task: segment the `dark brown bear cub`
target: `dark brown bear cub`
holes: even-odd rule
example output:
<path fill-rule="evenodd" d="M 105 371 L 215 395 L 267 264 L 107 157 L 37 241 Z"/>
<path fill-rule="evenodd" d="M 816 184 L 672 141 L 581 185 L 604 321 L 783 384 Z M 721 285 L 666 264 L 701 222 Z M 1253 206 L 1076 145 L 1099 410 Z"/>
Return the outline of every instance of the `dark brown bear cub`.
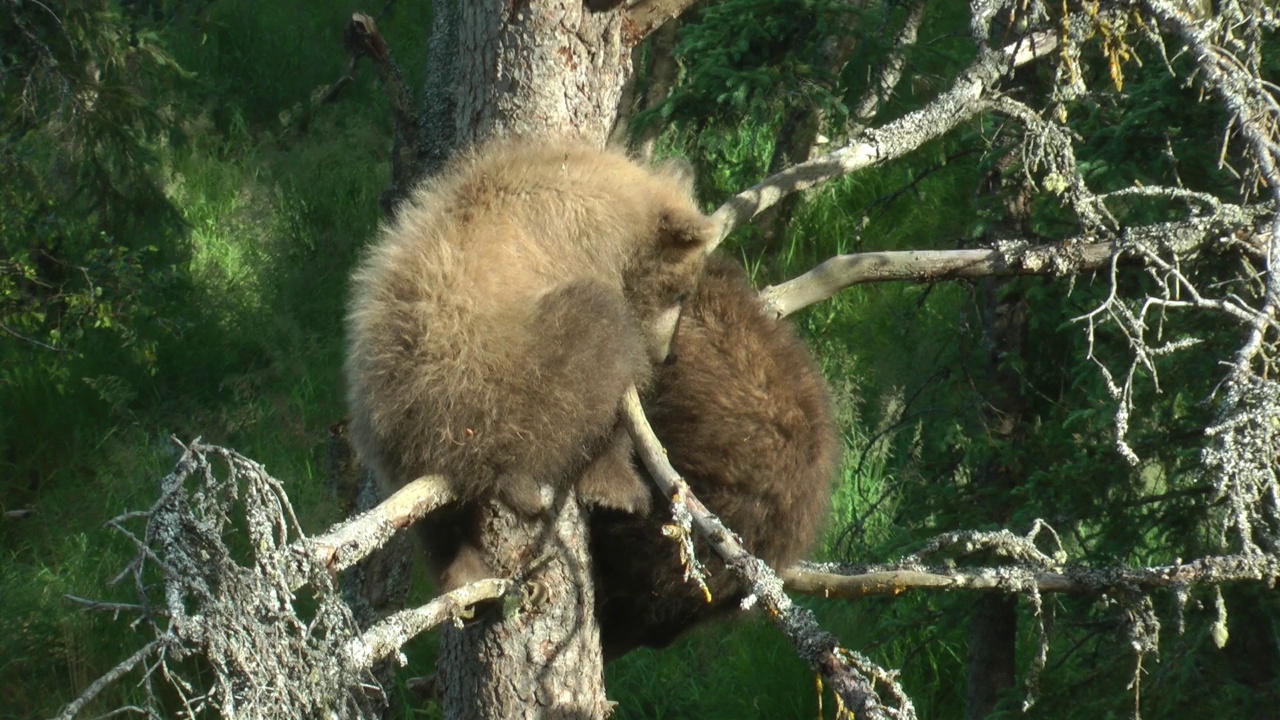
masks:
<path fill-rule="evenodd" d="M 446 590 L 488 573 L 467 539 L 475 502 L 495 497 L 527 515 L 545 510 L 548 489 L 561 492 L 573 481 L 586 502 L 631 511 L 648 509 L 649 489 L 630 463 L 630 445 L 616 433 L 621 395 L 629 385 L 648 386 L 654 362 L 664 359 L 681 300 L 691 292 L 717 230 L 694 205 L 690 179 L 673 170 L 645 168 L 620 154 L 573 142 L 523 139 L 491 143 L 465 156 L 418 190 L 378 238 L 354 274 L 348 319 L 347 377 L 352 440 L 361 458 L 390 490 L 429 473 L 445 475 L 462 504 L 422 525 L 433 567 Z"/>
<path fill-rule="evenodd" d="M 658 371 L 646 412 L 671 461 L 696 494 L 731 529 L 739 534 L 746 548 L 777 570 L 791 565 L 811 549 L 826 513 L 841 449 L 825 381 L 809 352 L 787 322 L 768 317 L 742 270 L 731 260 L 712 256 L 695 294 L 686 302 L 672 348 L 673 362 Z M 683 580 L 676 542 L 663 537 L 660 526 L 670 522 L 669 503 L 655 491 L 651 513 L 640 516 L 608 511 L 591 512 L 591 545 L 596 576 L 597 612 L 606 659 L 614 659 L 639 646 L 664 647 L 694 625 L 734 612 L 744 593 L 705 544 L 699 546 L 699 556 L 709 569 L 710 605 L 699 588 Z"/>

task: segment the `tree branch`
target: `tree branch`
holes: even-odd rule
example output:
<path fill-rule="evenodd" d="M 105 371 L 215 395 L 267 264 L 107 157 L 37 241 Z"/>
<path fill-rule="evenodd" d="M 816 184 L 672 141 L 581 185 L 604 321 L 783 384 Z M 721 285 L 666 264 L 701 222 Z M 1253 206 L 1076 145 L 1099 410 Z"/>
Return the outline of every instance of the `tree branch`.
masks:
<path fill-rule="evenodd" d="M 407 87 L 402 71 L 392 56 L 389 46 L 379 32 L 374 17 L 358 12 L 353 14 L 344 32 L 344 45 L 353 56 L 367 55 L 373 63 L 389 100 L 395 124 L 395 142 L 392 154 L 392 186 L 379 198 L 384 214 L 389 215 L 399 200 L 403 199 L 421 174 L 418 147 L 421 121 L 412 108 L 412 94 Z"/>
<path fill-rule="evenodd" d="M 1231 582 L 1266 580 L 1273 582 L 1280 577 L 1280 557 L 1261 554 L 1238 554 L 1200 558 L 1188 563 L 1139 568 L 1070 566 L 1053 572 L 1042 571 L 1023 565 L 997 567 L 963 568 L 882 565 L 878 566 L 853 567 L 834 565 L 802 564 L 780 573 L 788 591 L 827 598 L 856 599 L 873 596 L 895 596 L 910 590 L 973 590 L 1021 593 L 1032 589 L 1041 593 L 1098 594 L 1125 588 L 1146 590 L 1196 585 L 1218 585 Z"/>
<path fill-rule="evenodd" d="M 1057 34 L 1042 31 L 997 51 L 985 51 L 959 78 L 953 87 L 929 105 L 881 128 L 865 131 L 852 143 L 828 154 L 791 167 L 730 198 L 712 215 L 719 226 L 721 238 L 791 193 L 808 189 L 869 166 L 899 157 L 944 134 L 973 117 L 984 107 L 984 98 L 992 85 L 1010 69 L 1046 55 L 1058 46 Z"/>
<path fill-rule="evenodd" d="M 693 5 L 696 0 L 642 0 L 625 10 L 623 21 L 623 40 L 631 47 L 636 46 L 665 23 L 679 16 Z"/>
<path fill-rule="evenodd" d="M 624 423 L 636 443 L 636 448 L 652 478 L 673 503 L 676 522 L 688 529 L 681 516 L 687 510 L 691 522 L 725 562 L 726 567 L 750 588 L 751 597 L 763 604 L 766 616 L 782 630 L 801 658 L 824 679 L 850 711 L 863 718 L 915 718 L 914 709 L 892 673 L 883 670 L 867 659 L 840 646 L 837 638 L 820 628 L 810 610 L 795 606 L 784 592 L 778 576 L 764 563 L 746 551 L 733 533 L 701 503 L 667 460 L 665 452 L 645 417 L 637 391 L 631 386 L 623 399 Z M 896 709 L 885 707 L 872 682 L 877 680 L 897 705 Z"/>
<path fill-rule="evenodd" d="M 153 653 L 165 647 L 170 639 L 162 637 L 148 643 L 141 648 L 128 658 L 98 678 L 75 700 L 67 705 L 57 716 L 55 720 L 71 720 L 105 689 L 146 659 Z"/>
<path fill-rule="evenodd" d="M 426 476 L 407 484 L 381 503 L 361 514 L 342 522 L 321 536 L 298 539 L 281 552 L 280 567 L 293 591 L 308 583 L 308 564 L 304 558 L 318 561 L 332 576 L 354 565 L 381 547 L 397 533 L 453 500 L 453 496 L 444 478 L 439 476 Z"/>
<path fill-rule="evenodd" d="M 389 616 L 348 642 L 345 653 L 352 668 L 371 669 L 375 664 L 396 654 L 412 638 L 448 620 L 459 622 L 471 616 L 470 607 L 480 602 L 499 598 L 515 590 L 516 582 L 507 579 L 491 578 L 471 583 L 439 596 L 423 606 L 400 611 Z"/>
<path fill-rule="evenodd" d="M 853 108 L 851 114 L 852 125 L 849 129 L 849 135 L 854 136 L 860 134 L 879 111 L 882 104 L 892 95 L 900 80 L 906 67 L 907 51 L 915 45 L 919 29 L 922 23 L 926 0 L 912 0 L 907 6 L 907 16 L 893 44 L 894 50 L 884 63 L 864 95 Z"/>
<path fill-rule="evenodd" d="M 1234 237 L 1239 230 L 1254 238 L 1268 232 L 1252 233 L 1253 227 L 1270 212 L 1270 204 L 1253 206 L 1221 206 L 1221 213 L 1172 223 L 1159 223 L 1127 229 L 1118 240 L 1098 242 L 1095 236 L 1082 236 L 1051 244 L 1001 243 L 997 248 L 930 251 L 887 251 L 840 255 L 827 260 L 802 275 L 761 291 L 761 297 L 768 310 L 780 318 L 828 298 L 854 285 L 888 281 L 935 282 L 948 279 L 1034 275 L 1065 275 L 1097 269 L 1107 265 L 1116 255 L 1144 262 L 1159 260 L 1149 248 L 1166 247 L 1181 256 L 1197 253 L 1208 241 L 1219 240 L 1225 248 L 1237 246 L 1251 252 L 1258 252 L 1258 242 Z"/>
<path fill-rule="evenodd" d="M 64 593 L 63 597 L 69 601 L 82 605 L 85 610 L 108 612 L 118 615 L 122 612 L 135 613 L 146 615 L 154 613 L 161 615 L 167 614 L 164 609 L 140 604 L 119 603 L 94 600 Z"/>

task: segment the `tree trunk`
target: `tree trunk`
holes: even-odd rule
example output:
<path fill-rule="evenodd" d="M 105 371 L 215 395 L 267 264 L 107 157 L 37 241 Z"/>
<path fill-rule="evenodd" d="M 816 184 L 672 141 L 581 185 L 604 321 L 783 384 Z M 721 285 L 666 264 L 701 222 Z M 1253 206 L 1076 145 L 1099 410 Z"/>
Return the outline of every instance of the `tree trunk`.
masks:
<path fill-rule="evenodd" d="M 980 520 L 1007 527 L 1013 509 L 1008 500 L 1021 483 L 1025 470 L 1014 454 L 1018 445 L 1025 440 L 1024 420 L 1028 412 L 1022 379 L 1011 359 L 1022 357 L 1029 309 L 1022 293 L 1010 288 L 1016 280 L 990 279 L 980 282 L 980 308 L 986 355 L 984 362 L 985 388 L 983 421 L 990 446 L 1004 450 L 992 450 L 975 479 L 985 500 L 977 505 L 986 508 Z M 967 719 L 980 720 L 991 715 L 1002 697 L 1016 682 L 1017 605 L 1015 597 L 991 596 L 978 599 L 970 620 L 968 643 Z M 989 175 L 979 193 L 997 197 L 1003 206 L 1004 221 L 994 229 L 994 236 L 1029 236 L 1030 205 L 1020 187 L 1004 188 L 1004 178 L 1013 161 L 1006 156 Z"/>
<path fill-rule="evenodd" d="M 631 48 L 623 41 L 620 12 L 588 12 L 581 0 L 536 0 L 520 3 L 440 2 L 431 44 L 430 71 L 453 70 L 453 78 L 434 76 L 428 87 L 428 104 L 423 115 L 435 138 L 424 132 L 424 157 L 443 158 L 439 128 L 452 128 L 452 148 L 464 147 L 494 136 L 575 135 L 603 146 L 612 125 L 624 84 L 631 73 Z M 518 517 L 495 502 L 487 504 L 482 539 L 490 566 L 505 576 L 517 573 L 548 553 L 551 559 L 531 577 L 542 591 L 540 603 L 525 602 L 517 612 L 493 612 L 463 629 L 444 629 L 439 667 L 445 718 L 603 718 L 608 714 L 598 630 L 593 613 L 594 596 L 583 514 L 573 498 L 568 497 L 555 517 L 540 522 Z M 440 88 L 452 86 L 453 95 L 442 102 Z"/>
<path fill-rule="evenodd" d="M 438 671 L 445 718 L 559 718 L 581 720 L 608 716 L 598 627 L 593 614 L 594 596 L 583 516 L 572 497 L 567 498 L 558 516 L 547 525 L 529 522 L 497 503 L 489 503 L 483 537 L 488 560 L 501 576 L 513 574 L 550 551 L 552 560 L 534 576 L 543 596 L 539 603 L 523 603 L 520 609 L 504 618 L 494 609 L 478 623 L 462 628 L 446 627 L 442 635 Z"/>
<path fill-rule="evenodd" d="M 623 42 L 621 15 L 617 12 L 594 13 L 586 10 L 581 0 L 535 0 L 525 3 L 462 3 L 459 16 L 459 57 L 468 58 L 458 66 L 455 141 L 463 145 L 495 136 L 569 134 L 603 145 L 612 126 L 624 84 L 631 74 L 631 48 Z"/>
<path fill-rule="evenodd" d="M 987 424 L 987 433 L 993 442 L 1007 448 L 1012 447 L 1023 437 L 1022 426 L 1025 404 L 1021 389 L 1021 380 L 1006 358 L 1020 356 L 1026 320 L 1026 304 L 1020 293 L 999 294 L 1009 281 L 988 281 L 983 282 L 982 312 L 985 316 L 984 328 L 989 351 L 986 363 L 988 376 L 984 418 Z M 981 720 L 991 714 L 1004 693 L 1015 684 L 1017 625 L 1016 598 L 994 595 L 977 599 L 970 621 L 968 644 L 967 720 Z M 989 458 L 976 479 L 988 501 L 982 504 L 990 508 L 988 517 L 982 519 L 1005 525 L 1011 515 L 1007 502 L 991 502 L 996 497 L 1010 497 L 1021 480 L 1021 470 L 1002 455 Z"/>
<path fill-rule="evenodd" d="M 977 599 L 970 619 L 968 640 L 966 720 L 982 720 L 991 715 L 1005 692 L 1014 685 L 1016 668 L 1016 642 L 1017 628 L 1016 597 L 992 594 Z"/>

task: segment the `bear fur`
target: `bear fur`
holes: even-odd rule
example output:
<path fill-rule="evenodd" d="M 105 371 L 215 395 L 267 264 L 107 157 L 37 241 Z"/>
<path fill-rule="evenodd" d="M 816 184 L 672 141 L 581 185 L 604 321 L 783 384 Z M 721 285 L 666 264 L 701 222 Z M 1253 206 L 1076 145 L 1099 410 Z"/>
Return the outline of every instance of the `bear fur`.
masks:
<path fill-rule="evenodd" d="M 434 179 L 417 189 L 379 236 L 353 275 L 348 318 L 347 378 L 352 441 L 360 457 L 390 491 L 424 475 L 443 474 L 460 503 L 420 523 L 432 567 L 444 591 L 489 574 L 473 541 L 477 504 L 494 497 L 527 516 L 547 510 L 546 487 L 560 494 L 574 484 L 586 502 L 627 511 L 647 511 L 651 493 L 630 461 L 630 443 L 617 423 L 621 397 L 628 386 L 648 387 L 655 364 L 663 360 L 682 300 L 692 292 L 717 229 L 694 205 L 691 179 L 677 166 L 649 169 L 618 153 L 567 140 L 512 139 L 490 143 L 461 157 Z"/>
<path fill-rule="evenodd" d="M 672 348 L 673 362 L 659 369 L 645 411 L 671 462 L 701 501 L 741 538 L 746 548 L 775 569 L 785 569 L 808 553 L 818 536 L 829 507 L 831 487 L 842 451 L 827 385 L 811 354 L 789 324 L 767 314 L 741 268 L 729 259 L 712 255 L 695 294 L 685 304 Z M 614 659 L 639 646 L 665 647 L 693 626 L 734 612 L 745 593 L 714 554 L 701 542 L 697 553 L 709 570 L 710 605 L 697 585 L 685 581 L 676 542 L 663 536 L 661 526 L 671 522 L 669 503 L 655 488 L 651 512 L 640 516 L 595 509 L 590 516 L 591 547 L 596 584 L 596 609 L 606 660 Z"/>

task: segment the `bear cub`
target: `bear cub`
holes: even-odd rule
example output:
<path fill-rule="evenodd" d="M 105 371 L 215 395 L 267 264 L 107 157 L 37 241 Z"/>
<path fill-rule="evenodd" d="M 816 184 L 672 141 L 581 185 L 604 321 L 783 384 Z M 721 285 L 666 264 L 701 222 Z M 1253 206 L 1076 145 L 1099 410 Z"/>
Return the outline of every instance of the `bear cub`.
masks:
<path fill-rule="evenodd" d="M 656 365 L 664 361 L 682 300 L 692 293 L 717 230 L 694 204 L 691 178 L 678 166 L 647 168 L 618 153 L 567 140 L 512 139 L 489 143 L 465 155 L 416 190 L 375 241 L 353 275 L 347 324 L 348 350 L 346 365 L 352 441 L 360 457 L 390 491 L 429 473 L 445 476 L 459 503 L 418 524 L 442 592 L 490 574 L 472 537 L 478 503 L 494 497 L 527 516 L 547 510 L 545 487 L 561 493 L 574 485 L 584 502 L 630 512 L 647 512 L 651 492 L 630 461 L 631 444 L 618 423 L 621 396 L 629 385 L 648 388 Z"/>
<path fill-rule="evenodd" d="M 842 450 L 826 383 L 809 351 L 787 322 L 768 316 L 742 269 L 731 260 L 712 255 L 695 294 L 686 301 L 672 347 L 673 362 L 659 369 L 645 411 L 672 463 L 701 501 L 741 538 L 746 548 L 775 569 L 784 569 L 806 555 L 817 538 L 829 506 L 830 491 Z M 670 522 L 669 502 L 655 490 L 650 512 L 640 515 L 594 509 L 590 516 L 591 547 L 596 584 L 596 610 L 606 662 L 641 646 L 664 647 L 697 624 L 733 613 L 745 592 L 700 537 L 695 541 L 700 559 L 707 565 L 711 604 L 695 584 L 685 581 L 676 542 L 663 536 L 660 527 Z"/>

